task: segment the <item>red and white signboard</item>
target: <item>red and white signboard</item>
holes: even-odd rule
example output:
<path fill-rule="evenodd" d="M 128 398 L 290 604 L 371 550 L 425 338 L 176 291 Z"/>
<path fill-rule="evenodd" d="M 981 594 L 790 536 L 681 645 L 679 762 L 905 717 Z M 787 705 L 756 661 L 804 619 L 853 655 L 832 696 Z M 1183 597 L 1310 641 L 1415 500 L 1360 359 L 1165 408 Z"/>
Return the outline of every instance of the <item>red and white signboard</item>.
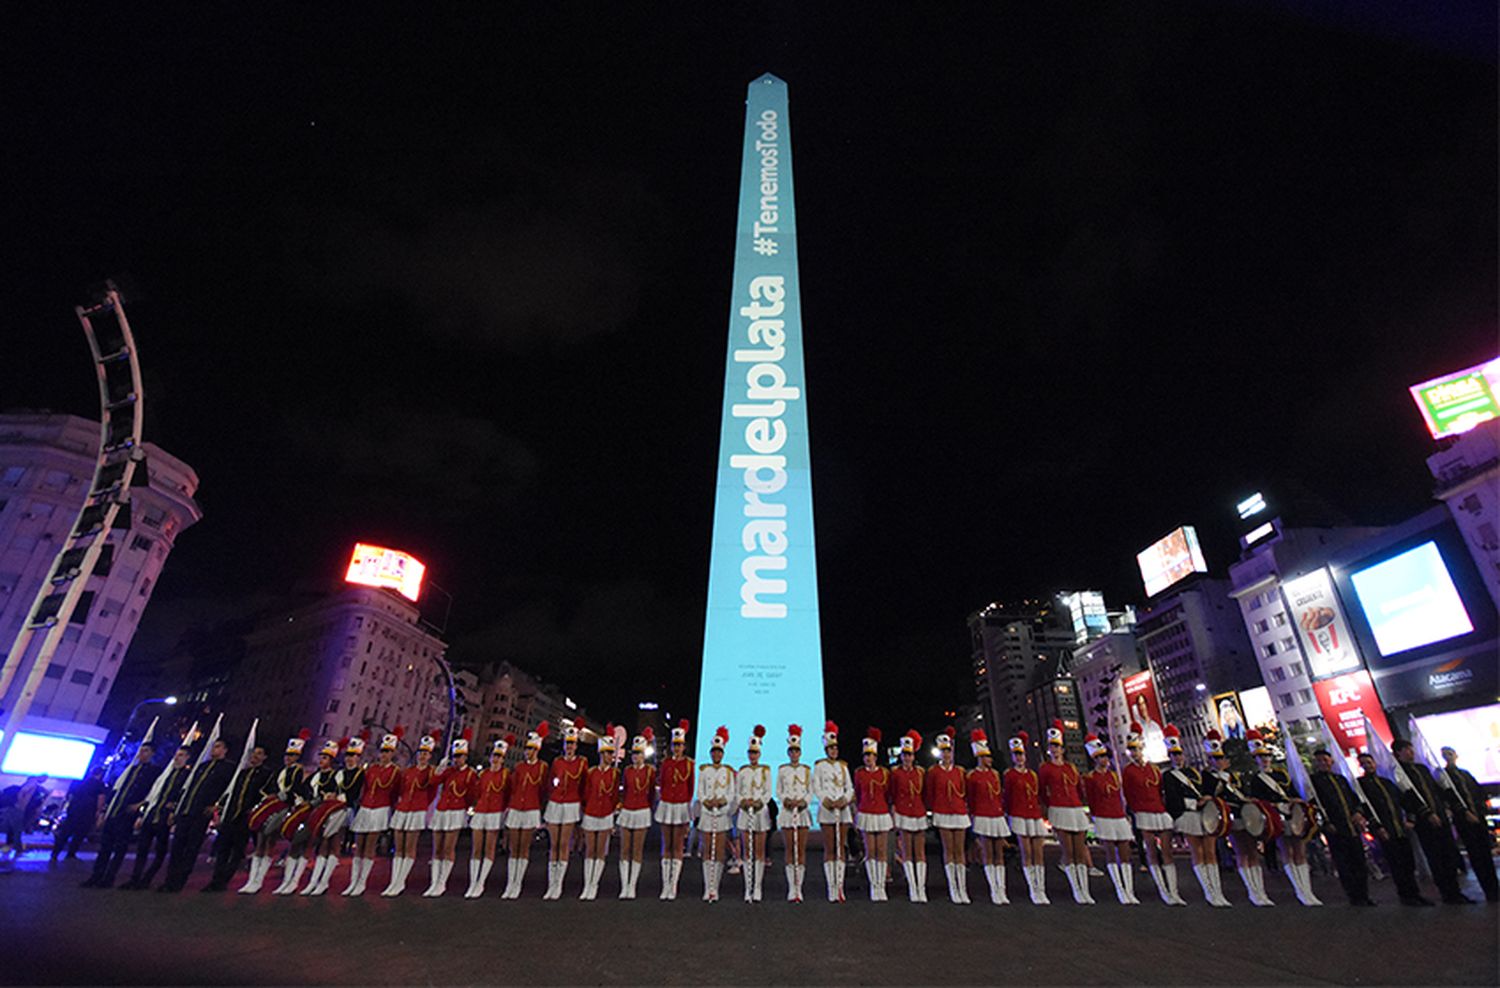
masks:
<path fill-rule="evenodd" d="M 1317 679 L 1359 668 L 1361 662 L 1326 568 L 1321 568 L 1298 578 L 1285 582 L 1282 587 L 1298 638 L 1307 657 L 1312 678 Z"/>
<path fill-rule="evenodd" d="M 1130 721 L 1142 725 L 1145 758 L 1149 761 L 1158 762 L 1167 759 L 1163 730 L 1165 723 L 1151 671 L 1145 670 L 1125 678 L 1121 683 Z"/>
<path fill-rule="evenodd" d="M 368 544 L 356 543 L 345 578 L 347 583 L 390 589 L 415 602 L 419 597 L 426 566 L 407 552 Z"/>
<path fill-rule="evenodd" d="M 1318 681 L 1313 684 L 1318 703 L 1324 720 L 1334 741 L 1345 755 L 1365 750 L 1367 746 L 1364 718 L 1368 717 L 1376 732 L 1388 746 L 1392 743 L 1393 737 L 1383 710 L 1380 705 L 1368 671 L 1361 671 Z"/>

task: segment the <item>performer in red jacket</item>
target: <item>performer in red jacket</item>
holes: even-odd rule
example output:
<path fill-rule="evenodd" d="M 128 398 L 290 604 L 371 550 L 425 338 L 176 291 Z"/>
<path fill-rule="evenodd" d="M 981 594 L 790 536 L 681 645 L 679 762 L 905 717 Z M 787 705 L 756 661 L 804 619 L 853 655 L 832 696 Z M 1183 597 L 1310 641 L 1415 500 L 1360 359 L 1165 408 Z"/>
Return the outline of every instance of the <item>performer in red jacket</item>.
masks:
<path fill-rule="evenodd" d="M 682 869 L 686 832 L 691 821 L 691 809 L 696 781 L 693 760 L 685 755 L 689 721 L 683 718 L 671 732 L 668 758 L 661 760 L 658 773 L 659 797 L 656 809 L 656 821 L 661 824 L 662 844 L 661 870 L 662 874 L 662 890 L 660 898 L 664 900 L 675 899 Z"/>
<path fill-rule="evenodd" d="M 980 847 L 983 866 L 991 894 L 992 904 L 1001 905 L 1009 904 L 1005 886 L 1004 841 L 1011 833 L 1004 816 L 1001 776 L 992 766 L 992 754 L 984 730 L 976 729 L 971 732 L 971 748 L 976 758 L 977 767 L 969 772 L 967 782 L 968 799 L 976 841 Z"/>
<path fill-rule="evenodd" d="M 1140 904 L 1133 891 L 1133 866 L 1129 847 L 1133 836 L 1127 816 L 1120 775 L 1113 769 L 1107 745 L 1092 733 L 1085 737 L 1085 749 L 1093 763 L 1093 769 L 1084 775 L 1083 781 L 1096 836 L 1104 848 L 1108 860 L 1107 867 L 1121 904 Z"/>
<path fill-rule="evenodd" d="M 509 837 L 508 881 L 502 899 L 515 899 L 520 896 L 529 862 L 532 838 L 541 824 L 541 807 L 550 765 L 538 757 L 544 740 L 550 730 L 550 725 L 544 721 L 526 737 L 523 760 L 511 771 L 506 798 L 507 806 L 505 822 Z"/>
<path fill-rule="evenodd" d="M 342 895 L 359 896 L 364 893 L 375 860 L 379 839 L 387 829 L 397 793 L 401 769 L 395 762 L 395 755 L 405 728 L 399 725 L 392 732 L 384 734 L 380 743 L 376 764 L 366 767 L 357 810 L 350 825 L 350 831 L 356 836 L 355 855 L 351 868 L 351 882 Z"/>
<path fill-rule="evenodd" d="M 888 769 L 879 764 L 881 732 L 878 728 L 869 727 L 862 742 L 862 766 L 854 773 L 853 782 L 856 792 L 857 807 L 856 824 L 862 836 L 870 900 L 887 901 L 885 889 L 889 858 L 889 836 L 893 826 L 890 808 L 891 775 Z"/>
<path fill-rule="evenodd" d="M 1055 835 L 1061 846 L 1064 870 L 1068 876 L 1075 902 L 1079 904 L 1095 904 L 1088 886 L 1088 852 L 1086 839 L 1090 821 L 1085 807 L 1081 772 L 1064 758 L 1064 734 L 1062 720 L 1054 720 L 1047 732 L 1048 757 L 1037 773 L 1040 797 Z"/>
<path fill-rule="evenodd" d="M 939 763 L 927 771 L 925 797 L 942 844 L 950 901 L 957 904 L 967 904 L 965 834 L 969 825 L 965 772 L 953 762 L 953 741 L 956 730 L 950 725 L 934 739 L 939 752 Z"/>
<path fill-rule="evenodd" d="M 509 774 L 505 761 L 509 749 L 516 741 L 514 734 L 495 741 L 489 756 L 489 765 L 479 776 L 476 796 L 470 821 L 471 833 L 470 884 L 465 894 L 466 899 L 482 897 L 487 879 L 493 866 L 504 821 Z"/>
<path fill-rule="evenodd" d="M 431 763 L 431 757 L 438 741 L 439 732 L 433 731 L 421 737 L 413 764 L 402 771 L 398 784 L 398 796 L 391 822 L 396 842 L 391 881 L 381 895 L 388 897 L 399 896 L 404 890 L 408 876 L 414 865 L 421 833 L 426 827 L 427 812 L 433 801 L 437 784 L 435 770 Z"/>
<path fill-rule="evenodd" d="M 450 752 L 450 764 L 438 771 L 436 780 L 440 790 L 432 821 L 433 840 L 432 869 L 429 888 L 423 893 L 425 897 L 436 897 L 444 894 L 455 860 L 456 845 L 460 832 L 468 827 L 469 810 L 477 796 L 479 774 L 468 764 L 469 745 L 472 738 L 472 730 L 465 727 L 461 737 L 454 740 Z"/>
<path fill-rule="evenodd" d="M 1027 767 L 1027 750 L 1029 735 L 1023 729 L 1008 740 L 1012 766 L 1002 776 L 1002 795 L 1010 828 L 1018 842 L 1031 902 L 1040 905 L 1050 905 L 1045 886 L 1044 842 L 1045 838 L 1044 814 L 1039 796 L 1038 775 Z"/>
<path fill-rule="evenodd" d="M 620 899 L 634 899 L 640 874 L 645 840 L 651 821 L 651 809 L 656 787 L 656 768 L 647 761 L 654 739 L 653 729 L 649 726 L 631 740 L 630 763 L 623 771 L 623 791 L 619 822 L 621 830 L 620 873 L 621 881 Z"/>
<path fill-rule="evenodd" d="M 584 725 L 581 719 L 563 727 L 563 754 L 552 762 L 547 806 L 543 816 L 549 837 L 549 885 L 543 899 L 554 900 L 560 898 L 568 868 L 574 828 L 581 819 L 584 779 L 588 765 L 576 750 Z"/>
<path fill-rule="evenodd" d="M 900 740 L 899 763 L 892 771 L 893 819 L 897 835 L 897 846 L 908 886 L 909 902 L 926 902 L 925 832 L 928 828 L 927 809 L 925 801 L 925 770 L 916 763 L 916 754 L 922 743 L 922 735 L 911 729 Z"/>
<path fill-rule="evenodd" d="M 1140 837 L 1148 867 L 1163 903 L 1178 906 L 1187 905 L 1177 892 L 1177 874 L 1172 855 L 1173 820 L 1166 810 L 1162 794 L 1162 773 L 1158 767 L 1146 761 L 1144 750 L 1144 731 L 1139 723 L 1131 722 L 1126 741 L 1129 762 L 1120 773 L 1126 804 Z"/>
<path fill-rule="evenodd" d="M 614 731 L 613 725 L 609 724 L 598 740 L 598 765 L 588 770 L 585 782 L 582 829 L 585 848 L 584 875 L 584 887 L 579 899 L 592 900 L 596 898 L 604 870 L 610 838 L 615 824 L 615 813 L 620 803 L 620 771 L 616 765 Z"/>

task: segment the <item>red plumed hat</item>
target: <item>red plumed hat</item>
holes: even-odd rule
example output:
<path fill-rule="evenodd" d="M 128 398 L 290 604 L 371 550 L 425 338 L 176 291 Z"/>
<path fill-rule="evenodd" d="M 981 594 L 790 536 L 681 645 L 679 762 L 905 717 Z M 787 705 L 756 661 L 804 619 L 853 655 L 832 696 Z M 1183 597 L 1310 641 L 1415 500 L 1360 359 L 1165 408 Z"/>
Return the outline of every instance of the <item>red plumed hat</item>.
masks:
<path fill-rule="evenodd" d="M 550 721 L 542 721 L 537 727 L 536 732 L 540 737 L 545 738 L 550 734 Z"/>
<path fill-rule="evenodd" d="M 766 729 L 764 725 L 756 724 L 753 730 L 753 735 L 758 738 L 763 738 L 766 733 Z"/>
<path fill-rule="evenodd" d="M 654 740 L 654 731 L 652 727 L 648 726 L 643 729 L 642 736 L 648 741 Z"/>

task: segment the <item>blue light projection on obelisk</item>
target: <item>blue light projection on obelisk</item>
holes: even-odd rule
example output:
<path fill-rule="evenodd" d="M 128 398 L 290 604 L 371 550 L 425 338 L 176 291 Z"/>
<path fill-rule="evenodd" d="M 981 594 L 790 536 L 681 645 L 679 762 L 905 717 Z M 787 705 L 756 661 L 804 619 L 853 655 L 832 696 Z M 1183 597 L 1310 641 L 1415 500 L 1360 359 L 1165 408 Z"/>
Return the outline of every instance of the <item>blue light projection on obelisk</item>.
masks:
<path fill-rule="evenodd" d="M 694 731 L 697 759 L 707 761 L 709 740 L 716 726 L 727 725 L 731 735 L 726 761 L 739 764 L 754 724 L 766 725 L 766 762 L 777 765 L 790 722 L 806 727 L 806 762 L 820 758 L 824 703 L 808 430 L 787 89 L 785 82 L 768 73 L 750 84 L 748 91 L 732 290 L 700 700 Z"/>

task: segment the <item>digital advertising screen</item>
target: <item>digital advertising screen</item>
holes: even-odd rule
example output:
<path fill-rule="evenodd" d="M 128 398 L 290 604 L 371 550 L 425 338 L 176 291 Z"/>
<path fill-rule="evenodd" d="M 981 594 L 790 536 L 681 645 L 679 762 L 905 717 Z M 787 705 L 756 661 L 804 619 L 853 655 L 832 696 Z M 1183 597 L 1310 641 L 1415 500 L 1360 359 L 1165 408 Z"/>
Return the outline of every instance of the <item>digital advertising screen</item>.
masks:
<path fill-rule="evenodd" d="M 1137 554 L 1137 560 L 1147 597 L 1154 596 L 1194 573 L 1203 573 L 1208 571 L 1195 528 L 1191 526 L 1182 526 Z"/>
<path fill-rule="evenodd" d="M 96 743 L 83 739 L 21 731 L 17 735 L 0 770 L 3 774 L 28 776 L 42 774 L 51 779 L 77 780 L 86 776 L 95 751 Z"/>
<path fill-rule="evenodd" d="M 1382 656 L 1390 656 L 1469 633 L 1475 629 L 1436 543 L 1429 541 L 1384 561 L 1350 575 L 1362 610 Z"/>
<path fill-rule="evenodd" d="M 1223 739 L 1244 739 L 1247 731 L 1247 719 L 1241 705 L 1238 693 L 1232 691 L 1214 695 L 1211 700 L 1215 722 Z"/>
<path fill-rule="evenodd" d="M 1432 745 L 1453 747 L 1458 753 L 1460 767 L 1467 769 L 1481 785 L 1500 785 L 1500 702 L 1472 708 L 1417 717 L 1416 721 L 1423 735 Z"/>
<path fill-rule="evenodd" d="M 403 551 L 358 542 L 354 548 L 344 580 L 349 583 L 393 590 L 414 602 L 419 599 L 426 566 L 411 555 Z"/>
<path fill-rule="evenodd" d="M 1460 434 L 1500 415 L 1500 356 L 1490 361 L 1413 386 L 1409 390 L 1420 411 L 1433 438 L 1444 438 Z"/>
<path fill-rule="evenodd" d="M 1276 728 L 1278 723 L 1268 688 L 1263 686 L 1239 692 L 1239 696 L 1241 707 L 1245 720 L 1249 727 L 1258 729 L 1268 726 Z"/>
<path fill-rule="evenodd" d="M 1361 661 L 1327 568 L 1321 568 L 1295 579 L 1284 582 L 1281 588 L 1298 638 L 1308 661 L 1311 676 L 1315 679 L 1359 668 Z"/>
<path fill-rule="evenodd" d="M 1314 690 L 1322 716 L 1334 741 L 1346 756 L 1352 751 L 1364 751 L 1368 745 L 1364 723 L 1366 716 L 1382 740 L 1388 745 L 1392 744 L 1393 736 L 1375 690 L 1370 674 L 1365 670 L 1355 672 L 1314 682 Z"/>
<path fill-rule="evenodd" d="M 1153 762 L 1165 761 L 1167 757 L 1163 731 L 1165 721 L 1150 669 L 1125 677 L 1121 682 L 1130 721 L 1141 725 L 1143 730 L 1144 752 L 1146 759 Z"/>

